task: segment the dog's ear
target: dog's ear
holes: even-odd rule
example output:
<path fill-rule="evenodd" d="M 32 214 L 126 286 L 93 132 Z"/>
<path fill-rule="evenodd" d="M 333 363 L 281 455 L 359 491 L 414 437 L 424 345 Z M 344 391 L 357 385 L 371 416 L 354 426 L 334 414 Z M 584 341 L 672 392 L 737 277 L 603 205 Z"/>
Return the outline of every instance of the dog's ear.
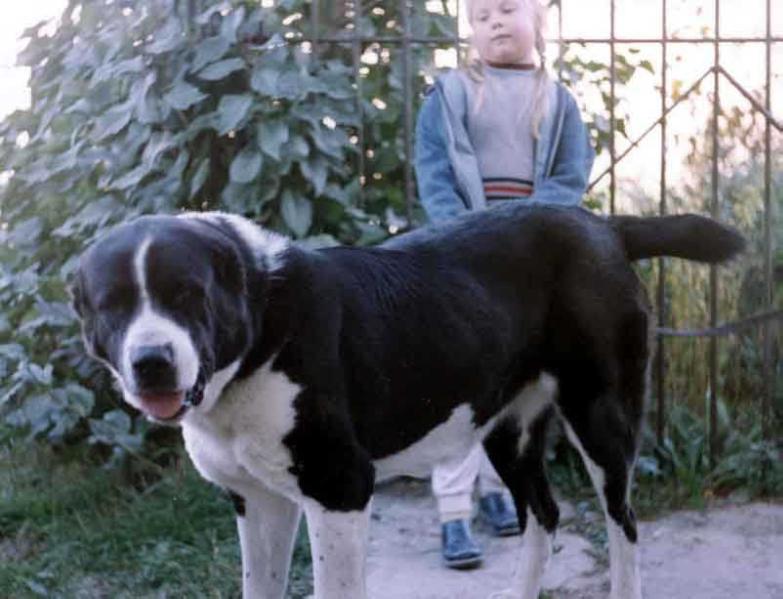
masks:
<path fill-rule="evenodd" d="M 220 243 L 215 252 L 215 265 L 217 278 L 227 291 L 233 294 L 240 295 L 244 295 L 247 289 L 246 276 L 244 264 L 237 250 L 227 243 Z"/>

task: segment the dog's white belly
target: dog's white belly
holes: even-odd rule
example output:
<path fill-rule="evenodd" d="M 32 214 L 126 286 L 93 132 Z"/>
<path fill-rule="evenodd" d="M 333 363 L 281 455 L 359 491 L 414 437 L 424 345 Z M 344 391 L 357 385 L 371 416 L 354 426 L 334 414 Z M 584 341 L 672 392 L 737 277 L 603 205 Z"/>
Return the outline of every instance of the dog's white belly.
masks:
<path fill-rule="evenodd" d="M 483 437 L 484 433 L 495 422 L 494 418 L 481 428 L 477 428 L 473 420 L 473 410 L 469 405 L 463 404 L 455 408 L 448 420 L 434 428 L 425 436 L 400 452 L 374 462 L 377 480 L 389 479 L 395 476 L 405 475 L 424 478 L 430 476 L 433 466 L 440 463 L 458 462 L 465 458 L 475 443 Z"/>
<path fill-rule="evenodd" d="M 206 414 L 192 413 L 183 418 L 183 434 L 186 448 L 197 469 L 206 479 L 237 492 L 261 484 L 292 498 L 300 498 L 300 493 L 296 477 L 289 472 L 292 462 L 290 452 L 282 441 L 294 426 L 295 414 L 292 403 L 302 389 L 281 373 L 271 371 L 269 362 L 247 379 L 233 383 L 222 395 L 212 410 Z"/>

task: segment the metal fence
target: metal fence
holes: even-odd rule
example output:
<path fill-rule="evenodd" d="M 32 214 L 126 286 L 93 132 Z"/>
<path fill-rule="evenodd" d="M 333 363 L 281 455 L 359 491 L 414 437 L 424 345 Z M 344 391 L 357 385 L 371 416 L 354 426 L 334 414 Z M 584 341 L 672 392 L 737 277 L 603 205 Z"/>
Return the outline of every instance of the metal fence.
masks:
<path fill-rule="evenodd" d="M 698 331 L 676 331 L 665 327 L 669 317 L 666 311 L 666 262 L 658 260 L 657 309 L 658 319 L 656 360 L 654 365 L 656 414 L 655 432 L 660 442 L 664 437 L 666 406 L 664 384 L 666 375 L 664 338 L 678 336 L 709 337 L 709 400 L 708 420 L 710 457 L 714 460 L 718 452 L 717 439 L 718 348 L 719 338 L 747 327 L 761 327 L 763 331 L 763 368 L 764 390 L 759 406 L 765 439 L 771 434 L 773 411 L 773 345 L 774 329 L 783 317 L 783 311 L 774 307 L 773 232 L 775 226 L 772 202 L 772 171 L 771 142 L 773 129 L 780 133 L 783 126 L 771 113 L 773 44 L 783 42 L 783 37 L 772 35 L 772 0 L 765 0 L 766 35 L 736 37 L 721 35 L 721 0 L 714 0 L 713 34 L 700 37 L 674 37 L 669 34 L 670 0 L 660 0 L 662 31 L 658 37 L 627 38 L 616 35 L 618 0 L 610 0 L 610 33 L 608 37 L 582 38 L 563 38 L 563 9 L 561 1 L 554 2 L 552 8 L 557 11 L 558 35 L 548 41 L 558 44 L 561 59 L 568 45 L 601 45 L 609 48 L 611 77 L 609 121 L 610 133 L 610 165 L 602 172 L 598 173 L 590 184 L 590 190 L 607 177 L 609 185 L 609 210 L 614 214 L 616 202 L 616 168 L 653 130 L 661 129 L 659 206 L 659 214 L 667 214 L 667 120 L 672 111 L 685 101 L 705 82 L 712 81 L 712 168 L 710 214 L 718 219 L 720 203 L 718 159 L 721 140 L 718 135 L 718 121 L 721 110 L 721 86 L 728 85 L 739 91 L 765 122 L 763 203 L 764 305 L 760 314 L 744 319 L 719 324 L 718 302 L 719 272 L 714 266 L 710 268 L 709 328 Z M 402 50 L 404 107 L 403 130 L 405 153 L 404 178 L 409 217 L 416 197 L 412 170 L 413 148 L 414 99 L 417 92 L 411 57 L 415 47 L 449 45 L 459 53 L 467 46 L 468 40 L 460 37 L 458 26 L 461 0 L 455 4 L 453 35 L 433 37 L 414 36 L 411 29 L 412 0 L 393 0 L 389 2 L 373 2 L 369 0 L 313 0 L 310 7 L 311 31 L 310 41 L 315 51 L 327 44 L 350 47 L 356 74 L 357 97 L 362 98 L 360 70 L 362 52 L 370 43 L 398 47 Z M 615 73 L 619 44 L 659 47 L 662 67 L 660 74 L 660 114 L 650 118 L 649 126 L 620 154 L 616 148 L 617 129 Z M 721 64 L 721 50 L 725 44 L 765 44 L 765 83 L 763 104 Z M 713 47 L 713 63 L 676 101 L 670 101 L 670 83 L 667 79 L 671 48 L 679 43 Z M 365 11 L 377 6 L 395 7 L 400 21 L 399 32 L 381 36 L 362 35 L 360 20 Z M 349 21 L 348 28 L 337 34 L 324 34 L 322 9 L 325 5 Z M 359 171 L 363 173 L 364 141 L 359 133 Z"/>
<path fill-rule="evenodd" d="M 721 141 L 718 136 L 718 120 L 721 109 L 721 85 L 731 85 L 745 97 L 754 111 L 763 116 L 765 124 L 764 163 L 764 307 L 760 315 L 719 325 L 718 298 L 719 281 L 717 268 L 710 268 L 709 329 L 697 331 L 676 331 L 665 327 L 670 315 L 666 314 L 666 262 L 658 260 L 657 309 L 658 321 L 656 362 L 654 366 L 656 413 L 655 431 L 659 441 L 664 438 L 666 406 L 664 383 L 666 375 L 664 338 L 682 336 L 709 337 L 709 436 L 710 457 L 714 460 L 717 453 L 718 344 L 720 337 L 746 327 L 761 327 L 763 331 L 763 364 L 764 392 L 759 405 L 765 438 L 770 435 L 773 407 L 773 335 L 782 313 L 774 307 L 773 286 L 773 231 L 775 226 L 772 199 L 772 131 L 781 132 L 783 125 L 771 113 L 772 81 L 772 49 L 774 43 L 783 42 L 783 37 L 772 35 L 772 0 L 765 0 L 766 35 L 756 37 L 729 37 L 721 34 L 721 0 L 714 0 L 714 34 L 702 37 L 673 37 L 669 35 L 669 1 L 660 0 L 663 35 L 656 38 L 626 38 L 616 35 L 617 15 L 617 0 L 610 0 L 610 33 L 608 37 L 582 38 L 563 38 L 563 9 L 559 1 L 552 8 L 558 11 L 558 36 L 548 41 L 558 43 L 561 58 L 569 44 L 597 44 L 609 47 L 611 76 L 609 125 L 610 129 L 610 165 L 590 183 L 590 190 L 607 177 L 609 181 L 609 211 L 615 212 L 617 165 L 639 146 L 640 142 L 657 128 L 661 128 L 659 214 L 667 214 L 667 119 L 673 110 L 688 99 L 705 81 L 712 81 L 712 170 L 710 214 L 717 219 L 721 200 L 719 189 L 718 154 Z M 405 152 L 405 189 L 409 210 L 415 201 L 415 190 L 412 171 L 413 149 L 414 95 L 420 91 L 415 89 L 410 55 L 417 46 L 450 45 L 459 52 L 469 42 L 458 33 L 459 3 L 454 14 L 454 31 L 452 36 L 432 37 L 415 37 L 410 26 L 412 6 L 410 0 L 398 0 L 396 5 L 401 27 L 401 34 L 374 37 L 362 35 L 360 22 L 363 12 L 378 3 L 355 0 L 322 3 L 314 0 L 311 12 L 313 45 L 332 44 L 351 46 L 355 70 L 358 74 L 363 49 L 370 44 L 398 45 L 403 51 L 404 99 L 403 133 Z M 649 127 L 621 153 L 617 152 L 615 141 L 617 131 L 615 75 L 618 44 L 650 45 L 659 46 L 662 66 L 660 77 L 660 114 L 650 119 Z M 726 44 L 761 43 L 765 46 L 766 83 L 763 104 L 721 64 L 721 48 Z M 712 46 L 714 62 L 676 101 L 670 101 L 670 84 L 667 78 L 670 48 L 677 44 L 694 44 Z M 353 22 L 348 35 L 325 36 L 321 34 L 321 12 L 324 6 L 350 16 Z M 361 97 L 361 79 L 357 77 L 357 95 Z M 360 134 L 360 157 L 364 154 L 363 141 Z M 360 158 L 359 169 L 364 168 Z"/>

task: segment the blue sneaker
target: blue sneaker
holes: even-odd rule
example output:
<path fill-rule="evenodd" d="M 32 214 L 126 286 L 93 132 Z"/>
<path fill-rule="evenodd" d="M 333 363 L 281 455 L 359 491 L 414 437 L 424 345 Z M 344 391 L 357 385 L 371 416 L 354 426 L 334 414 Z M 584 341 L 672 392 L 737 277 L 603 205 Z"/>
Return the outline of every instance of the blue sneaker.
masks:
<path fill-rule="evenodd" d="M 481 497 L 479 503 L 479 513 L 482 520 L 489 525 L 496 536 L 510 536 L 520 534 L 520 529 L 518 519 L 515 508 L 505 497 L 501 492 L 494 492 Z"/>
<path fill-rule="evenodd" d="M 459 519 L 449 521 L 442 524 L 442 554 L 446 566 L 456 569 L 470 569 L 479 566 L 482 561 L 482 551 L 472 538 L 468 520 Z"/>

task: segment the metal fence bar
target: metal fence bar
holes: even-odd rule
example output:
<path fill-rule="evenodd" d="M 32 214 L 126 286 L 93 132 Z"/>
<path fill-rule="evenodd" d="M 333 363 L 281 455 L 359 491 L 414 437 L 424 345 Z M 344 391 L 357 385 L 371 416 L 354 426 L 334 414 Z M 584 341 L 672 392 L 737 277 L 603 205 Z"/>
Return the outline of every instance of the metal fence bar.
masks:
<path fill-rule="evenodd" d="M 311 33 L 312 37 L 311 42 L 313 55 L 317 56 L 320 48 L 320 1 L 315 1 L 311 3 L 311 9 L 310 13 L 311 21 Z"/>
<path fill-rule="evenodd" d="M 461 14 L 461 10 L 462 0 L 456 0 L 455 4 L 456 6 L 454 24 L 454 45 L 457 55 L 457 63 L 458 67 L 461 66 L 462 57 L 461 46 L 461 40 L 459 32 L 459 27 Z"/>
<path fill-rule="evenodd" d="M 363 90 L 361 70 L 361 57 L 363 48 L 361 42 L 361 19 L 363 12 L 362 0 L 354 0 L 353 38 L 351 48 L 352 59 L 356 89 L 356 108 L 358 117 L 357 134 L 357 166 L 359 174 L 359 205 L 363 207 L 364 203 L 364 191 L 366 180 L 366 172 L 365 157 L 366 153 L 364 129 L 364 113 Z"/>
<path fill-rule="evenodd" d="M 564 44 L 608 44 L 612 43 L 619 44 L 653 44 L 658 45 L 665 41 L 668 44 L 708 44 L 712 45 L 716 43 L 766 43 L 767 37 L 677 38 L 668 38 L 664 39 L 654 38 L 584 38 L 566 37 L 561 39 L 550 38 L 545 41 L 552 43 L 560 41 Z M 427 45 L 438 45 L 454 43 L 454 37 L 436 36 L 410 36 L 410 42 L 414 44 Z M 380 36 L 363 36 L 359 39 L 364 43 L 381 43 L 394 45 L 403 43 L 402 37 L 396 36 L 382 35 Z M 319 39 L 322 43 L 339 44 L 351 44 L 353 40 L 351 36 L 323 36 Z M 770 41 L 774 43 L 783 42 L 783 36 L 771 36 Z M 469 38 L 460 37 L 459 42 L 464 45 L 469 43 Z M 299 38 L 303 41 L 307 41 L 307 38 Z"/>
<path fill-rule="evenodd" d="M 773 258 L 772 215 L 771 186 L 771 119 L 767 117 L 765 131 L 764 192 L 764 245 L 765 309 L 771 309 L 773 305 Z M 772 364 L 772 325 L 768 321 L 763 328 L 763 370 L 764 390 L 762 398 L 762 440 L 770 440 L 772 420 L 773 373 Z M 767 39 L 765 51 L 766 69 L 765 92 L 765 105 L 767 114 L 771 114 L 771 23 L 772 19 L 771 8 L 771 0 L 766 0 L 766 35 Z"/>
<path fill-rule="evenodd" d="M 667 132 L 667 109 L 666 105 L 667 83 L 667 44 L 665 40 L 667 33 L 667 0 L 662 0 L 662 29 L 661 58 L 662 69 L 661 78 L 661 141 L 660 148 L 661 156 L 659 214 L 663 216 L 667 214 L 666 190 L 667 182 L 666 156 L 667 150 L 666 136 Z M 657 347 L 656 356 L 656 381 L 657 399 L 656 422 L 656 438 L 659 445 L 663 444 L 665 429 L 665 350 L 664 339 L 662 335 L 657 335 L 656 343 Z M 665 301 L 666 297 L 666 258 L 658 258 L 658 267 L 657 310 L 659 328 L 663 328 L 666 323 Z"/>
<path fill-rule="evenodd" d="M 714 85 L 712 135 L 712 194 L 710 206 L 710 213 L 713 218 L 718 218 L 719 196 L 719 173 L 718 169 L 719 149 L 719 138 L 718 134 L 720 107 L 720 78 L 718 69 L 720 62 L 720 43 L 716 41 L 714 45 Z M 710 463 L 714 466 L 718 450 L 717 443 L 718 438 L 717 427 L 718 348 L 716 337 L 710 337 L 709 344 L 709 450 Z M 716 265 L 710 265 L 710 288 L 709 301 L 710 323 L 711 328 L 717 326 L 718 316 L 718 286 L 717 269 Z M 716 39 L 719 38 L 720 14 L 720 0 L 715 0 L 715 23 Z"/>
<path fill-rule="evenodd" d="M 413 223 L 413 204 L 415 200 L 415 190 L 413 186 L 413 178 L 412 165 L 414 157 L 413 152 L 413 106 L 411 54 L 412 50 L 411 37 L 412 32 L 410 20 L 411 14 L 411 6 L 408 0 L 400 0 L 399 8 L 403 30 L 403 83 L 404 105 L 404 141 L 405 147 L 404 154 L 405 158 L 404 169 L 404 177 L 406 204 L 406 215 L 408 227 Z"/>
<path fill-rule="evenodd" d="M 692 38 L 670 37 L 667 36 L 663 38 L 626 38 L 618 37 L 613 40 L 609 38 L 592 38 L 576 37 L 564 38 L 563 41 L 568 44 L 592 44 L 609 43 L 612 41 L 619 44 L 659 44 L 665 41 L 667 44 L 704 44 L 725 43 L 740 43 L 755 42 L 762 43 L 766 41 L 767 37 L 755 37 L 751 36 L 735 37 L 722 37 L 718 36 L 710 37 L 696 37 Z M 773 42 L 783 42 L 783 36 L 771 36 L 770 40 Z"/>
<path fill-rule="evenodd" d="M 615 0 L 611 0 L 610 7 L 610 147 L 610 214 L 614 215 L 616 210 L 616 177 L 615 168 L 617 163 L 616 158 L 616 147 L 615 143 L 616 123 L 615 111 L 616 105 L 616 89 L 615 85 L 616 75 L 616 54 L 615 47 L 616 5 Z"/>
<path fill-rule="evenodd" d="M 651 124 L 638 138 L 633 141 L 625 151 L 615 158 L 615 162 L 618 163 L 624 159 L 639 143 L 661 123 L 662 119 L 672 112 L 676 107 L 687 99 L 710 74 L 714 72 L 714 68 L 710 67 L 699 79 L 666 110 L 664 114 Z M 607 167 L 604 171 L 591 182 L 588 187 L 588 192 L 594 188 L 604 177 L 611 172 L 611 168 Z"/>
<path fill-rule="evenodd" d="M 728 72 L 722 66 L 718 66 L 718 71 L 731 82 L 738 91 L 749 101 L 753 108 L 764 116 L 768 124 L 776 128 L 778 131 L 783 132 L 783 123 L 779 122 L 771 113 L 771 105 L 765 107 Z"/>
<path fill-rule="evenodd" d="M 562 2 L 558 2 L 558 40 L 557 38 L 558 46 L 558 79 L 562 82 L 563 61 L 565 52 L 565 47 L 562 34 L 563 26 L 563 17 Z"/>

